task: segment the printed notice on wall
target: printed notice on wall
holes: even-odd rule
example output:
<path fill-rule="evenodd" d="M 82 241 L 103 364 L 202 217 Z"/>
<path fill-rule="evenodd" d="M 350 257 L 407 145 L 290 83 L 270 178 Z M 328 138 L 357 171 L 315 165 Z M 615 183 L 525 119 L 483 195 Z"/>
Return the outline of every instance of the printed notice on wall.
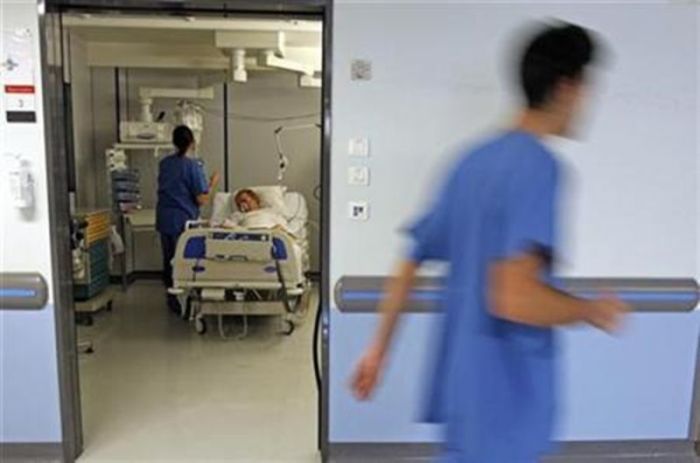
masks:
<path fill-rule="evenodd" d="M 2 41 L 0 63 L 0 78 L 2 86 L 7 123 L 36 122 L 36 99 L 34 47 L 31 30 L 24 28 L 2 30 Z"/>

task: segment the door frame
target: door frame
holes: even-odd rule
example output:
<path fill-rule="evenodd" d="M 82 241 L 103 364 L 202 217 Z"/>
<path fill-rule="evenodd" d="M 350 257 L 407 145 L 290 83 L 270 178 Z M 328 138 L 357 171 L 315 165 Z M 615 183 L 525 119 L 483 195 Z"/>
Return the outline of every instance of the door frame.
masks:
<path fill-rule="evenodd" d="M 75 326 L 72 280 L 72 261 L 70 249 L 70 208 L 68 192 L 68 158 L 66 136 L 65 106 L 62 27 L 60 15 L 50 9 L 43 0 L 38 2 L 41 57 L 42 87 L 44 119 L 50 237 L 51 243 L 52 285 L 54 304 L 59 400 L 61 419 L 61 452 L 63 461 L 70 461 L 79 454 L 83 444 L 77 345 L 77 334 Z"/>
<path fill-rule="evenodd" d="M 39 27 L 41 32 L 41 63 L 46 136 L 46 152 L 49 183 L 48 187 L 51 216 L 51 239 L 57 343 L 57 359 L 59 382 L 63 462 L 73 462 L 83 452 L 83 439 L 76 331 L 74 321 L 74 315 L 69 238 L 70 214 L 66 180 L 68 176 L 65 129 L 67 125 L 64 105 L 63 42 L 62 38 L 61 15 L 68 11 L 149 13 L 156 12 L 204 14 L 247 15 L 312 18 L 323 21 L 323 57 L 321 111 L 321 222 L 320 251 L 321 261 L 320 315 L 321 371 L 318 414 L 318 446 L 324 462 L 328 460 L 329 436 L 329 381 L 328 324 L 331 293 L 329 275 L 330 241 L 331 93 L 333 18 L 333 0 L 38 0 Z"/>
<path fill-rule="evenodd" d="M 695 376 L 691 414 L 690 429 L 689 434 L 692 441 L 693 439 L 696 453 L 700 457 L 700 339 L 698 339 L 698 343 L 696 359 Z"/>

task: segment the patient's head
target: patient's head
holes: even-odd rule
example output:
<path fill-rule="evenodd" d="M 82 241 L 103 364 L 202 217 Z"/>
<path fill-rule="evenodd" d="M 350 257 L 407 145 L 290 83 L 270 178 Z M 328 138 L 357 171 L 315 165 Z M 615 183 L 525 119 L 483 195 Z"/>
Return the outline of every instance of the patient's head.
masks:
<path fill-rule="evenodd" d="M 259 196 L 253 191 L 249 189 L 241 189 L 236 195 L 234 199 L 237 207 L 240 211 L 245 213 L 260 209 L 261 207 L 261 202 Z"/>

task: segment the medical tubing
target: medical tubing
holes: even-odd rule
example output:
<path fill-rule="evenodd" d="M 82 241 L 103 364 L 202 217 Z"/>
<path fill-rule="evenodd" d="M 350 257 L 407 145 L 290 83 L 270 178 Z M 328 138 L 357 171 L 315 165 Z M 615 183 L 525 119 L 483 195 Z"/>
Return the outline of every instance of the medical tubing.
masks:
<path fill-rule="evenodd" d="M 196 282 L 197 280 L 197 269 L 199 268 L 200 264 L 200 260 L 198 257 L 195 262 L 195 264 L 192 268 L 192 282 Z"/>
<path fill-rule="evenodd" d="M 318 118 L 322 115 L 319 113 L 312 113 L 293 115 L 281 116 L 261 116 L 249 115 L 232 112 L 227 112 L 226 114 L 230 119 L 254 122 L 277 122 L 292 121 L 300 119 Z M 211 115 L 222 118 L 224 117 L 224 113 L 205 108 L 204 112 Z"/>
<path fill-rule="evenodd" d="M 312 228 L 318 232 L 320 232 L 320 226 L 317 221 L 308 220 L 307 223 L 307 225 L 311 226 L 311 228 Z"/>
<path fill-rule="evenodd" d="M 322 381 L 318 350 L 320 330 L 321 315 L 322 313 L 321 306 L 321 302 L 319 298 L 315 320 L 312 345 L 313 353 L 313 363 L 316 383 L 317 389 L 319 392 L 319 398 L 322 391 Z"/>
<path fill-rule="evenodd" d="M 295 212 L 293 213 L 289 219 L 286 219 L 288 223 L 293 221 L 297 219 L 299 216 L 302 209 L 302 203 L 299 199 L 299 201 L 297 201 L 297 208 Z"/>
<path fill-rule="evenodd" d="M 274 260 L 279 282 L 280 282 L 282 291 L 282 299 L 285 310 L 289 313 L 293 313 L 290 305 L 287 291 L 286 284 L 283 277 L 280 263 L 277 257 L 273 254 Z M 273 251 L 274 254 L 274 248 Z"/>

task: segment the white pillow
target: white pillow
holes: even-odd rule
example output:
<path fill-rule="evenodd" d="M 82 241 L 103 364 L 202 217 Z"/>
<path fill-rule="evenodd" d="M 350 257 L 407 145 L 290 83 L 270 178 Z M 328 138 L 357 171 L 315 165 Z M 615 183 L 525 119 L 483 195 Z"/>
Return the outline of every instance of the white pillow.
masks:
<path fill-rule="evenodd" d="M 302 194 L 295 192 L 290 192 L 285 195 L 285 205 L 286 213 L 285 217 L 289 222 L 288 227 L 290 232 L 298 238 L 302 240 L 306 240 L 306 226 L 308 219 L 308 211 L 305 199 Z"/>
<path fill-rule="evenodd" d="M 224 192 L 220 192 L 215 194 L 212 207 L 211 220 L 212 225 L 220 225 L 232 214 L 231 203 L 231 193 Z"/>
<path fill-rule="evenodd" d="M 295 192 L 289 192 L 284 195 L 285 209 L 285 218 L 288 220 L 297 220 L 305 223 L 308 219 L 308 211 L 305 199 L 301 193 Z"/>

